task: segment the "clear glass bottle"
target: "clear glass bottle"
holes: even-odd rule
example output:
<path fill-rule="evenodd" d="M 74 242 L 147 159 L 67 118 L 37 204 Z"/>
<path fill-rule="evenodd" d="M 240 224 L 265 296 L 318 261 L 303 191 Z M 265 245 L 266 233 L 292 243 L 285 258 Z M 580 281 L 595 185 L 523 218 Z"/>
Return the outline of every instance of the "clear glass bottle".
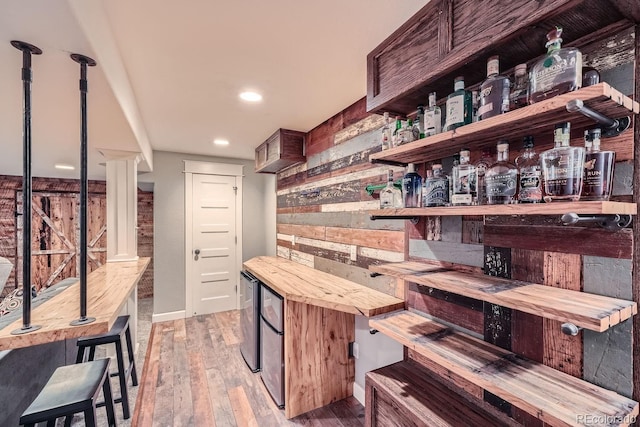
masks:
<path fill-rule="evenodd" d="M 400 117 L 401 116 L 396 116 L 395 123 L 395 128 L 392 135 L 392 147 L 395 147 L 399 145 L 400 137 L 401 137 L 400 132 L 402 128 L 402 121 Z"/>
<path fill-rule="evenodd" d="M 388 172 L 388 179 L 387 186 L 381 190 L 380 195 L 380 209 L 395 208 L 403 208 L 403 198 L 401 190 L 395 187 L 393 180 L 393 170 L 390 169 Z"/>
<path fill-rule="evenodd" d="M 527 65 L 526 64 L 520 64 L 515 67 L 514 76 L 514 83 L 509 98 L 509 109 L 514 110 L 528 105 L 529 87 L 529 79 L 527 73 Z"/>
<path fill-rule="evenodd" d="M 399 135 L 398 140 L 398 145 L 406 144 L 415 140 L 415 134 L 412 119 L 408 119 L 404 124 L 404 126 L 399 130 L 398 135 Z"/>
<path fill-rule="evenodd" d="M 557 27 L 548 33 L 546 46 L 548 50 L 546 55 L 540 60 L 534 64 L 531 70 L 530 81 L 530 92 L 529 103 L 535 103 L 549 98 L 558 95 L 579 89 L 582 85 L 582 54 L 577 48 L 561 48 L 562 38 L 561 39 L 562 27 Z"/>
<path fill-rule="evenodd" d="M 472 122 L 475 122 L 474 123 L 478 121 L 478 116 L 479 102 L 479 93 L 477 90 L 473 90 L 475 91 L 472 91 Z"/>
<path fill-rule="evenodd" d="M 472 107 L 472 96 L 471 92 L 465 90 L 464 81 L 464 77 L 460 76 L 455 78 L 454 83 L 454 92 L 447 97 L 446 106 L 446 115 L 444 131 L 449 131 L 461 126 L 471 123 L 473 114 Z"/>
<path fill-rule="evenodd" d="M 600 74 L 595 68 L 591 67 L 582 67 L 583 74 L 582 81 L 582 87 L 585 87 L 597 84 L 600 82 Z"/>
<path fill-rule="evenodd" d="M 554 132 L 554 139 L 555 147 L 540 154 L 544 187 L 544 194 L 543 198 L 545 202 L 557 201 L 578 201 L 582 192 L 585 151 L 584 147 L 570 147 L 570 122 L 556 124 Z"/>
<path fill-rule="evenodd" d="M 384 119 L 384 123 L 381 129 L 381 142 L 382 150 L 386 150 L 392 147 L 392 138 L 391 125 L 389 116 L 389 112 L 385 112 L 383 117 Z"/>
<path fill-rule="evenodd" d="M 480 85 L 480 92 L 479 107 L 477 112 L 478 120 L 484 120 L 504 113 L 509 111 L 510 80 L 505 76 L 499 74 L 499 56 L 491 56 L 487 63 L 487 79 Z"/>
<path fill-rule="evenodd" d="M 518 170 L 515 164 L 509 162 L 509 145 L 507 141 L 502 140 L 497 143 L 497 159 L 485 173 L 485 185 L 488 204 L 511 204 L 517 202 L 518 176 Z"/>
<path fill-rule="evenodd" d="M 416 208 L 421 206 L 422 197 L 421 193 L 422 189 L 422 179 L 420 175 L 415 172 L 415 165 L 409 162 L 407 172 L 403 178 L 402 192 L 405 208 Z"/>
<path fill-rule="evenodd" d="M 425 110 L 423 106 L 419 105 L 417 108 L 417 112 L 415 122 L 414 120 L 414 125 L 417 129 L 417 135 L 414 139 L 421 139 L 425 137 L 425 126 L 424 122 Z"/>
<path fill-rule="evenodd" d="M 600 151 L 600 142 L 601 130 L 597 128 L 589 130 L 585 131 L 585 146 L 586 150 L 584 168 L 584 181 L 581 196 L 581 200 L 591 200 L 608 201 L 611 194 L 615 161 L 615 151 Z"/>
<path fill-rule="evenodd" d="M 437 163 L 432 166 L 432 174 L 425 179 L 425 184 L 423 192 L 423 207 L 430 207 L 447 206 L 449 203 L 449 182 L 448 178 L 444 173 L 442 169 L 442 164 Z"/>
<path fill-rule="evenodd" d="M 479 205 L 486 205 L 487 203 L 486 191 L 485 182 L 485 174 L 486 172 L 494 161 L 490 148 L 487 147 L 482 149 L 481 157 L 473 164 L 476 168 L 477 181 L 477 199 Z"/>
<path fill-rule="evenodd" d="M 518 169 L 519 176 L 518 199 L 518 203 L 538 203 L 542 201 L 542 185 L 540 161 L 538 154 L 534 151 L 534 140 L 533 136 L 525 136 L 523 142 L 524 151 L 515 159 L 515 163 Z"/>
<path fill-rule="evenodd" d="M 470 151 L 466 148 L 460 151 L 460 163 L 453 168 L 452 173 L 453 193 L 451 201 L 451 205 L 472 205 L 477 203 L 477 179 L 475 166 L 469 163 L 470 155 Z"/>
<path fill-rule="evenodd" d="M 442 120 L 441 111 L 440 107 L 436 105 L 436 92 L 431 92 L 429 95 L 429 104 L 424 116 L 425 122 L 424 129 L 425 127 L 425 136 L 431 136 L 442 132 Z"/>
<path fill-rule="evenodd" d="M 447 176 L 449 184 L 449 204 L 452 204 L 453 198 L 453 187 L 454 189 L 453 180 L 453 171 L 459 166 L 460 162 L 460 154 L 458 154 L 460 153 L 454 154 L 452 161 L 452 167 L 450 172 Z"/>

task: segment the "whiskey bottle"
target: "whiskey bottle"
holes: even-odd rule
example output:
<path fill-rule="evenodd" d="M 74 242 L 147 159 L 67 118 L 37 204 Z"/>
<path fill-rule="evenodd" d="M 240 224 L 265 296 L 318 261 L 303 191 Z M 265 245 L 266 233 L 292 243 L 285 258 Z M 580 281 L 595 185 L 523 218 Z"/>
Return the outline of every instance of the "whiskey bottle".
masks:
<path fill-rule="evenodd" d="M 402 193 L 400 189 L 396 188 L 393 182 L 393 170 L 388 170 L 388 180 L 387 185 L 380 193 L 380 209 L 395 208 L 403 208 L 403 202 Z"/>
<path fill-rule="evenodd" d="M 451 205 L 472 205 L 477 203 L 477 181 L 476 170 L 474 165 L 469 164 L 470 152 L 466 148 L 460 151 L 460 163 L 454 166 L 452 172 L 453 194 L 451 200 Z"/>
<path fill-rule="evenodd" d="M 509 111 L 510 82 L 508 78 L 499 74 L 499 56 L 491 56 L 487 63 L 487 79 L 480 85 L 480 94 L 479 107 L 477 112 L 478 120 L 485 120 Z"/>
<path fill-rule="evenodd" d="M 514 76 L 514 83 L 509 98 L 509 109 L 514 110 L 528 105 L 529 87 L 529 80 L 527 74 L 527 65 L 526 64 L 520 64 L 515 67 Z"/>
<path fill-rule="evenodd" d="M 509 145 L 507 141 L 499 141 L 497 145 L 497 161 L 485 172 L 485 184 L 488 204 L 511 204 L 517 202 L 517 196 L 518 170 L 516 166 L 509 161 Z"/>
<path fill-rule="evenodd" d="M 577 48 L 561 48 L 562 37 L 561 39 L 562 27 L 557 27 L 546 35 L 548 40 L 545 46 L 548 48 L 547 54 L 539 61 L 533 65 L 531 72 L 530 85 L 530 93 L 529 102 L 534 103 L 558 95 L 579 89 L 582 85 L 582 54 Z"/>
<path fill-rule="evenodd" d="M 515 159 L 515 163 L 518 169 L 519 176 L 518 203 L 538 203 L 542 201 L 542 191 L 541 168 L 538 154 L 534 151 L 534 139 L 531 135 L 524 137 L 524 151 Z"/>
<path fill-rule="evenodd" d="M 486 172 L 494 161 L 494 159 L 489 148 L 483 148 L 481 157 L 474 163 L 476 169 L 477 181 L 477 199 L 479 205 L 486 205 L 487 203 L 485 180 L 485 174 Z"/>
<path fill-rule="evenodd" d="M 436 105 L 436 92 L 431 92 L 429 95 L 429 102 L 428 107 L 425 113 L 425 136 L 431 136 L 442 132 L 442 122 L 441 111 L 440 107 Z"/>
<path fill-rule="evenodd" d="M 413 208 L 420 207 L 421 203 L 422 179 L 420 175 L 415 172 L 415 166 L 413 163 L 409 163 L 407 172 L 403 178 L 402 192 L 405 208 Z"/>
<path fill-rule="evenodd" d="M 437 164 L 432 165 L 432 174 L 425 179 L 425 184 L 423 194 L 423 207 L 430 207 L 447 206 L 449 203 L 449 181 L 447 177 L 443 172 L 441 164 L 435 163 Z"/>
<path fill-rule="evenodd" d="M 584 180 L 581 199 L 607 201 L 611 194 L 615 161 L 615 151 L 600 151 L 600 140 L 601 130 L 597 128 L 585 131 L 585 146 L 586 150 L 584 168 Z"/>
<path fill-rule="evenodd" d="M 582 189 L 585 152 L 584 147 L 572 147 L 569 145 L 570 141 L 570 122 L 556 124 L 554 134 L 554 141 L 555 147 L 542 153 L 540 157 L 542 169 L 544 188 L 544 194 L 543 198 L 545 202 L 550 202 L 555 200 L 562 201 L 579 201 Z"/>
<path fill-rule="evenodd" d="M 472 122 L 472 96 L 471 92 L 465 90 L 464 85 L 464 77 L 460 76 L 455 78 L 454 83 L 454 92 L 447 97 L 446 106 L 446 110 L 445 131 L 449 131 Z"/>
<path fill-rule="evenodd" d="M 384 116 L 384 124 L 381 130 L 381 142 L 382 150 L 386 150 L 392 147 L 391 143 L 392 137 L 390 120 L 388 112 L 385 112 L 383 118 Z"/>
<path fill-rule="evenodd" d="M 420 104 L 417 108 L 417 112 L 415 122 L 414 120 L 414 125 L 417 129 L 417 137 L 414 139 L 421 139 L 425 137 L 425 121 L 424 123 L 425 112 L 424 107 Z"/>

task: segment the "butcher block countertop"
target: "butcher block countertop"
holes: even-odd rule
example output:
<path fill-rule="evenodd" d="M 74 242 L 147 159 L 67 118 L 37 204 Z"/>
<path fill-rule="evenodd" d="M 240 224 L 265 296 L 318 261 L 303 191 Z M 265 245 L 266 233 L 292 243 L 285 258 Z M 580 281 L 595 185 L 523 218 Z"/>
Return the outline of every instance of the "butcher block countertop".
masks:
<path fill-rule="evenodd" d="M 288 300 L 326 308 L 348 313 L 369 317 L 397 310 L 404 309 L 404 301 L 345 279 L 300 264 L 283 258 L 270 256 L 259 256 L 245 262 L 243 267 L 282 296 Z"/>
<path fill-rule="evenodd" d="M 79 281 L 71 285 L 50 299 L 32 309 L 31 316 L 31 325 L 41 325 L 41 329 L 21 335 L 12 335 L 11 331 L 22 327 L 22 317 L 0 330 L 0 350 L 13 349 L 56 341 L 108 332 L 123 308 L 125 303 L 150 262 L 150 258 L 140 258 L 136 261 L 116 262 L 108 262 L 87 275 L 87 316 L 97 318 L 94 322 L 79 326 L 71 326 L 70 322 L 79 318 L 80 310 Z"/>

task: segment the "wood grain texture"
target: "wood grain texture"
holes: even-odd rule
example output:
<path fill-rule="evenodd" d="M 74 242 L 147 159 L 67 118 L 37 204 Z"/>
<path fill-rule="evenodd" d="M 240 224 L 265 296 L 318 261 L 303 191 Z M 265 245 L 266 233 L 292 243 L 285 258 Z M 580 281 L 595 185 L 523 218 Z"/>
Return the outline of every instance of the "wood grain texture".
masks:
<path fill-rule="evenodd" d="M 24 347 L 49 342 L 105 333 L 111 328 L 130 294 L 139 281 L 149 262 L 149 258 L 140 258 L 136 261 L 108 263 L 89 274 L 87 278 L 87 315 L 97 318 L 95 322 L 79 326 L 71 326 L 70 322 L 79 317 L 79 282 L 70 286 L 44 303 L 33 309 L 31 318 L 34 325 L 42 325 L 41 329 L 22 335 L 11 335 L 11 331 L 22 327 L 22 319 L 18 320 L 0 330 L 0 350 Z"/>
<path fill-rule="evenodd" d="M 405 240 L 405 235 L 403 231 L 380 230 L 374 230 L 352 229 L 336 227 L 326 227 L 326 239 L 329 241 L 347 244 L 351 244 L 365 247 L 382 249 L 400 252 L 404 250 Z"/>
<path fill-rule="evenodd" d="M 483 324 L 484 320 L 482 311 L 473 309 L 465 305 L 461 305 L 455 302 L 433 297 L 428 294 L 428 290 L 436 290 L 432 288 L 420 287 L 414 284 L 410 284 L 407 301 L 408 308 L 414 309 L 459 326 L 479 334 L 483 334 Z M 426 292 L 419 292 L 416 288 L 425 290 Z M 483 303 L 479 302 L 480 308 Z"/>
<path fill-rule="evenodd" d="M 636 316 L 633 321 L 633 342 L 637 344 L 633 346 L 633 398 L 637 400 L 640 399 L 640 345 L 636 345 L 640 342 L 640 319 Z M 640 302 L 640 245 L 634 245 L 632 263 L 633 261 L 632 280 L 632 296 L 634 301 Z M 633 201 L 637 203 L 640 199 L 640 164 L 640 156 L 636 156 L 634 160 L 633 197 Z M 640 62 L 640 25 L 635 25 L 635 68 L 637 73 Z M 636 215 L 633 219 L 634 240 L 640 238 L 640 219 Z M 640 79 L 635 77 L 635 98 L 640 100 Z M 640 144 L 640 125 L 637 125 L 634 130 L 634 138 L 635 144 Z M 636 124 L 640 124 L 640 114 L 636 114 L 634 118 Z M 633 3 L 629 1 L 629 6 Z M 640 10 L 638 14 L 640 17 Z"/>
<path fill-rule="evenodd" d="M 608 416 L 633 415 L 638 414 L 638 403 L 608 390 L 593 385 L 544 365 L 519 357 L 508 351 L 458 332 L 413 313 L 407 311 L 384 315 L 369 321 L 371 327 L 376 329 L 455 373 L 538 418 L 555 426 L 580 426 L 576 414 L 588 414 Z M 629 425 L 624 420 L 620 425 Z"/>
<path fill-rule="evenodd" d="M 582 327 L 601 332 L 637 313 L 637 304 L 631 301 L 609 298 L 568 289 L 505 279 L 482 275 L 447 270 L 439 267 L 408 261 L 408 262 L 371 266 L 372 271 L 404 279 L 404 280 L 458 294 L 552 319 L 571 322 Z M 562 258 L 547 257 L 545 253 L 545 272 L 545 284 L 560 284 L 567 279 L 571 279 L 572 270 L 564 276 L 561 268 Z"/>
<path fill-rule="evenodd" d="M 288 301 L 298 302 L 340 311 L 347 313 L 363 315 L 367 317 L 403 308 L 405 303 L 397 298 L 382 293 L 350 281 L 281 258 L 264 256 L 254 258 L 245 262 L 244 267 L 262 281 L 271 287 Z"/>
<path fill-rule="evenodd" d="M 131 425 L 133 427 L 139 427 L 151 425 L 155 406 L 155 391 L 157 382 L 159 367 L 161 343 L 161 338 L 163 329 L 163 325 L 159 324 L 152 324 L 143 369 L 141 374 L 140 389 L 138 393 L 135 405 L 135 409 Z"/>

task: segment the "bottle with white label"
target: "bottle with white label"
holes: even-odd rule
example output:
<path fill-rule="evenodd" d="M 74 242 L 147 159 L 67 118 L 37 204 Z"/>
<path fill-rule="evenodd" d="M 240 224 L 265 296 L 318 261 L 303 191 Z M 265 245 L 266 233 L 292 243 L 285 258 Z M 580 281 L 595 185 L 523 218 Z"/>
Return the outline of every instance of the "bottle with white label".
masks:
<path fill-rule="evenodd" d="M 478 120 L 484 120 L 509 111 L 510 82 L 508 78 L 499 74 L 499 60 L 498 56 L 491 56 L 487 63 L 487 79 L 480 85 L 480 105 L 477 112 Z"/>
<path fill-rule="evenodd" d="M 460 76 L 455 78 L 454 83 L 454 92 L 447 97 L 446 106 L 446 112 L 445 131 L 449 131 L 471 123 L 473 118 L 473 113 L 472 96 L 471 92 L 465 90 L 464 81 L 464 77 Z"/>
<path fill-rule="evenodd" d="M 441 111 L 440 107 L 436 105 L 436 92 L 431 92 L 429 95 L 429 103 L 424 116 L 425 124 L 424 126 L 425 136 L 430 136 L 438 134 L 442 132 L 442 120 Z"/>
<path fill-rule="evenodd" d="M 454 166 L 452 172 L 453 194 L 451 200 L 451 205 L 470 205 L 477 204 L 477 178 L 475 166 L 469 163 L 470 155 L 470 151 L 466 148 L 460 151 L 460 164 Z"/>

